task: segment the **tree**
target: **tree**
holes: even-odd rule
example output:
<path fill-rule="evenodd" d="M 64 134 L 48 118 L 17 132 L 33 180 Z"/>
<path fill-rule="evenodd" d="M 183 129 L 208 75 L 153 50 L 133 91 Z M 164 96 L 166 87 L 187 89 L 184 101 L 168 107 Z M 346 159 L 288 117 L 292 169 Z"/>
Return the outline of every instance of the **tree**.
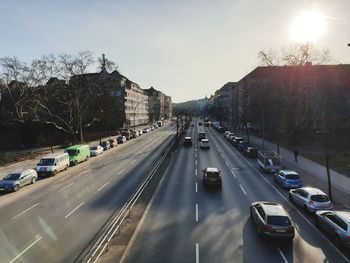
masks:
<path fill-rule="evenodd" d="M 102 57 L 99 57 L 98 60 L 98 68 L 101 72 L 103 70 L 109 71 L 113 71 L 118 69 L 118 66 L 112 61 L 105 57 L 105 54 L 102 54 Z"/>
<path fill-rule="evenodd" d="M 307 63 L 320 64 L 324 64 L 329 62 L 333 60 L 328 49 L 319 49 L 310 42 L 308 43 L 299 43 L 295 44 L 282 48 L 280 52 L 278 52 L 271 50 L 265 51 L 263 50 L 259 51 L 258 56 L 261 65 L 266 66 L 278 66 L 282 65 L 293 66 L 299 66 L 304 65 Z"/>

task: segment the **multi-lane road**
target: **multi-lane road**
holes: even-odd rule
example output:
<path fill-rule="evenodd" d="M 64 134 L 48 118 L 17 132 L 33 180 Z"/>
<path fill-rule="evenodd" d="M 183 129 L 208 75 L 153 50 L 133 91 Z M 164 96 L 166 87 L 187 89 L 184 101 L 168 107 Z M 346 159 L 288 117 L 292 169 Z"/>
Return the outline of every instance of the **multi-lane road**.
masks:
<path fill-rule="evenodd" d="M 72 262 L 92 239 L 114 211 L 122 206 L 164 151 L 169 143 L 174 137 L 176 130 L 176 126 L 168 124 L 164 127 L 126 143 L 118 146 L 88 161 L 50 178 L 38 181 L 36 184 L 25 187 L 16 193 L 5 194 L 0 196 L 0 262 Z"/>
<path fill-rule="evenodd" d="M 249 160 L 240 155 L 224 138 L 211 127 L 200 127 L 196 126 L 188 130 L 187 135 L 193 137 L 195 143 L 193 147 L 187 147 L 181 146 L 167 170 L 161 183 L 126 251 L 123 258 L 123 262 L 286 262 L 349 262 L 349 255 L 337 249 L 328 238 L 315 227 L 312 215 L 307 215 L 288 201 L 288 192 L 281 189 L 273 183 L 272 176 L 260 173 L 254 160 Z M 271 201 L 281 203 L 289 212 L 296 226 L 296 235 L 293 242 L 271 241 L 258 237 L 255 226 L 249 218 L 249 207 L 250 203 L 257 200 Z M 201 183 L 201 170 L 206 167 L 216 167 L 221 170 L 223 178 L 222 190 L 204 190 Z M 202 151 L 197 140 L 198 129 L 204 129 L 211 143 L 211 149 Z"/>

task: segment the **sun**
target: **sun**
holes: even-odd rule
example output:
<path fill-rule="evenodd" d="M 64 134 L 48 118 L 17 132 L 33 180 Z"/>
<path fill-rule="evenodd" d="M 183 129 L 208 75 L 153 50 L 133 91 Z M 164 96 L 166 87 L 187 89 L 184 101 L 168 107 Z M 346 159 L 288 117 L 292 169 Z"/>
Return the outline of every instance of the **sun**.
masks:
<path fill-rule="evenodd" d="M 294 41 L 299 42 L 313 42 L 319 38 L 324 33 L 325 27 L 325 21 L 324 17 L 319 13 L 315 11 L 308 11 L 299 14 L 295 19 L 291 27 L 291 36 Z"/>

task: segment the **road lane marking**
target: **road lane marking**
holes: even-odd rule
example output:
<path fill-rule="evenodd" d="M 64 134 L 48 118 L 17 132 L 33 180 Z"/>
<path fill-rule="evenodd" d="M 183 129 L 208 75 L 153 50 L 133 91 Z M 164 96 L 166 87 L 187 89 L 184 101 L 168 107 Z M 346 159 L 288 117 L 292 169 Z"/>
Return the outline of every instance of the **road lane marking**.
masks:
<path fill-rule="evenodd" d="M 195 174 L 197 177 L 197 169 L 195 169 Z"/>
<path fill-rule="evenodd" d="M 196 181 L 195 187 L 195 191 L 197 194 L 198 190 L 198 185 Z"/>
<path fill-rule="evenodd" d="M 97 191 L 99 192 L 101 190 L 110 183 L 108 182 L 105 183 L 105 184 L 100 187 Z"/>
<path fill-rule="evenodd" d="M 131 161 L 130 164 L 132 164 L 136 162 L 136 159 L 135 159 Z"/>
<path fill-rule="evenodd" d="M 59 190 L 58 192 L 60 192 L 73 185 L 74 183 L 73 182 L 69 184 Z"/>
<path fill-rule="evenodd" d="M 196 263 L 199 263 L 199 245 L 200 244 L 196 243 Z"/>
<path fill-rule="evenodd" d="M 15 219 L 23 214 L 27 212 L 38 205 L 40 203 L 37 203 L 33 205 L 27 209 L 18 214 L 11 219 Z"/>
<path fill-rule="evenodd" d="M 197 154 L 196 152 L 195 157 L 197 160 Z"/>
<path fill-rule="evenodd" d="M 196 204 L 195 210 L 196 222 L 198 222 L 198 204 Z"/>
<path fill-rule="evenodd" d="M 244 189 L 240 183 L 239 185 L 244 194 L 247 195 L 246 191 Z"/>
<path fill-rule="evenodd" d="M 233 175 L 236 179 L 236 174 L 232 171 L 234 170 L 230 170 L 230 171 Z"/>
<path fill-rule="evenodd" d="M 285 263 L 288 263 L 288 261 L 283 253 L 280 248 L 277 248 L 278 251 Z"/>
<path fill-rule="evenodd" d="M 224 158 L 223 154 L 221 152 L 221 157 Z"/>
<path fill-rule="evenodd" d="M 125 170 L 125 168 L 124 168 L 119 172 L 117 173 L 117 177 L 118 176 L 124 172 Z"/>
<path fill-rule="evenodd" d="M 195 160 L 195 165 L 197 165 L 197 160 Z"/>
<path fill-rule="evenodd" d="M 229 163 L 225 160 L 226 165 L 230 168 L 230 167 Z"/>
<path fill-rule="evenodd" d="M 64 217 L 67 218 L 71 215 L 85 203 L 83 202 L 79 205 L 68 214 Z"/>
<path fill-rule="evenodd" d="M 43 238 L 39 235 L 40 236 L 37 236 L 34 242 L 33 242 L 23 250 L 23 251 L 10 261 L 9 262 L 9 263 L 13 263 L 14 262 L 26 252 L 38 242 Z"/>

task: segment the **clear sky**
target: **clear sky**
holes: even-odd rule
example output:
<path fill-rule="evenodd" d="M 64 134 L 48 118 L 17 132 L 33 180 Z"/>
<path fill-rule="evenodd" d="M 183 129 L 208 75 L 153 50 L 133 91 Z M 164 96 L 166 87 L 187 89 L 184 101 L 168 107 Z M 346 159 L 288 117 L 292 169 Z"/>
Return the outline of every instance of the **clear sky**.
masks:
<path fill-rule="evenodd" d="M 317 0 L 196 0 L 120 0 L 72 1 L 62 0 L 56 1 L 40 0 L 0 0 L 0 56 L 15 56 L 27 62 L 44 54 L 76 53 L 82 50 L 91 50 L 97 58 L 103 53 L 119 65 L 121 73 L 137 83 L 144 89 L 153 86 L 171 96 L 174 102 L 178 102 L 200 98 L 213 93 L 227 82 L 239 80 L 258 65 L 257 52 L 262 49 L 278 49 L 294 42 L 290 27 L 302 11 L 317 11 L 324 19 L 324 27 L 320 35 L 313 40 L 317 47 L 329 48 L 337 63 L 350 63 L 350 49 L 347 45 L 350 41 L 350 0 Z"/>

